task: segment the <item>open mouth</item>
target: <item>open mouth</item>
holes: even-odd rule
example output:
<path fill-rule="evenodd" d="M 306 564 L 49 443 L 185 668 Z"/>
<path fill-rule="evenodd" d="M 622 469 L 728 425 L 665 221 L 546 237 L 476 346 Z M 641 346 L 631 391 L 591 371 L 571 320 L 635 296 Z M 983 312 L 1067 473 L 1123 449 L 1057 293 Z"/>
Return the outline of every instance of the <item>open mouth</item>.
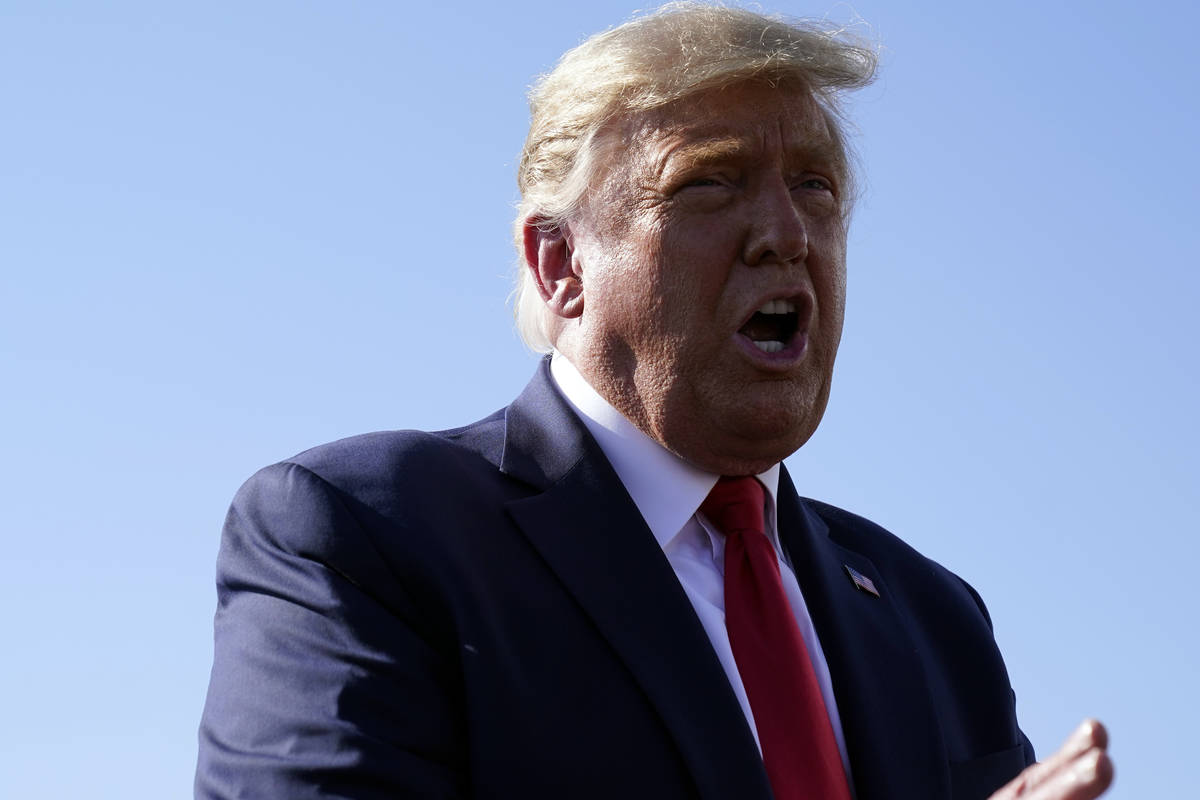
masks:
<path fill-rule="evenodd" d="M 739 333 L 749 339 L 755 347 L 766 353 L 777 353 L 783 351 L 798 331 L 800 318 L 797 304 L 791 300 L 778 299 L 767 302 L 751 316 L 749 320 L 739 329 Z"/>

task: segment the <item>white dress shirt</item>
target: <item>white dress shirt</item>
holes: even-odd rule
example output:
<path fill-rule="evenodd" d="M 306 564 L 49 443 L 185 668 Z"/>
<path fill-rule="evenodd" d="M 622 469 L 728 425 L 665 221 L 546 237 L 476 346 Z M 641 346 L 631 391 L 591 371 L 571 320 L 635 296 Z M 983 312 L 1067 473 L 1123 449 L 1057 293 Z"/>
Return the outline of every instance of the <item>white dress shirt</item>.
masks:
<path fill-rule="evenodd" d="M 712 644 L 757 743 L 758 737 L 752 710 L 732 652 L 725 623 L 724 600 L 724 536 L 697 511 L 720 476 L 701 471 L 670 452 L 641 431 L 595 391 L 572 364 L 557 351 L 551 360 L 551 374 L 556 384 L 599 445 L 667 557 Z M 828 667 L 795 575 L 779 544 L 776 516 L 779 464 L 757 476 L 766 490 L 765 531 L 776 551 L 784 590 L 808 651 L 848 779 L 850 768 Z"/>

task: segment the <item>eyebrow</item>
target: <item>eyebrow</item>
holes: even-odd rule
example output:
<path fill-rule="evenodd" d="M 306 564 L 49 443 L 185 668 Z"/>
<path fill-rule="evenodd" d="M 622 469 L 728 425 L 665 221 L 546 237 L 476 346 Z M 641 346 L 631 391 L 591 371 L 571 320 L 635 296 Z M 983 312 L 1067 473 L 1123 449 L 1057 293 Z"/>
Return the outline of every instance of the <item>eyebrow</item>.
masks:
<path fill-rule="evenodd" d="M 738 159 L 753 151 L 754 147 L 748 140 L 734 137 L 711 139 L 685 144 L 664 154 L 658 165 L 658 174 L 663 175 L 670 171 L 686 170 L 708 166 Z M 823 138 L 818 141 L 810 141 L 787 151 L 785 161 L 790 165 L 806 165 L 816 163 L 833 167 L 839 174 L 845 171 L 845 156 L 831 138 Z"/>
<path fill-rule="evenodd" d="M 752 149 L 746 140 L 733 137 L 710 139 L 686 144 L 670 150 L 664 154 L 658 165 L 658 174 L 665 174 L 671 166 L 676 168 L 672 171 L 707 166 L 736 159 L 744 155 Z"/>

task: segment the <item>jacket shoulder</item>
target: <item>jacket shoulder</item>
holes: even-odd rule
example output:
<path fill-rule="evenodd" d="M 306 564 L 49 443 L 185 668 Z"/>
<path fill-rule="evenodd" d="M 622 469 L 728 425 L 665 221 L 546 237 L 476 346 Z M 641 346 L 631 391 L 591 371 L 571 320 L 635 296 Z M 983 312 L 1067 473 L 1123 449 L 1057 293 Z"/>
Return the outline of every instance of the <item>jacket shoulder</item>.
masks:
<path fill-rule="evenodd" d="M 864 517 L 828 503 L 808 498 L 802 498 L 801 502 L 817 515 L 829 527 L 830 535 L 838 544 L 870 555 L 876 554 L 905 563 L 922 563 L 939 566 L 900 538 L 882 526 Z"/>
<path fill-rule="evenodd" d="M 980 613 L 990 629 L 992 624 L 991 618 L 981 597 L 969 583 L 949 569 L 918 551 L 902 539 L 882 526 L 866 518 L 825 502 L 805 498 L 801 500 L 828 525 L 832 539 L 842 546 L 869 556 L 895 589 L 917 599 L 921 597 L 945 599 L 949 597 L 962 601 Z"/>
<path fill-rule="evenodd" d="M 412 517 L 435 504 L 453 502 L 455 487 L 469 486 L 485 495 L 501 476 L 494 464 L 503 445 L 503 412 L 499 412 L 470 425 L 443 431 L 402 430 L 367 433 L 316 446 L 255 472 L 238 490 L 227 518 L 225 540 L 238 532 L 287 538 L 275 544 L 284 549 L 327 553 L 349 547 L 354 539 L 345 532 L 364 523 L 374 529 L 386 518 L 393 523 L 417 522 Z"/>
<path fill-rule="evenodd" d="M 400 430 L 372 432 L 349 437 L 313 447 L 286 459 L 281 463 L 300 466 L 339 488 L 356 487 L 371 482 L 372 475 L 382 478 L 404 475 L 435 473 L 444 468 L 459 470 L 472 466 L 479 469 L 494 469 L 499 462 L 504 440 L 504 411 L 500 410 L 483 419 L 465 426 L 440 431 Z"/>

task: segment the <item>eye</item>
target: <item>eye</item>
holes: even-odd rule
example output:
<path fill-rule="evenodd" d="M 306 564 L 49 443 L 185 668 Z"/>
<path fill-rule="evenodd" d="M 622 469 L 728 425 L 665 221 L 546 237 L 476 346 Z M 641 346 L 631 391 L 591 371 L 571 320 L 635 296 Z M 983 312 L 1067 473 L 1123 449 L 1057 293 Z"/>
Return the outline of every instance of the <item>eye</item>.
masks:
<path fill-rule="evenodd" d="M 798 176 L 791 189 L 793 200 L 797 205 L 804 208 L 808 214 L 821 217 L 838 213 L 840 198 L 837 186 L 834 181 L 819 174 L 809 173 Z"/>
<path fill-rule="evenodd" d="M 740 184 L 740 177 L 736 171 L 713 171 L 695 172 L 688 176 L 681 176 L 669 193 L 684 208 L 701 213 L 714 212 L 727 207 L 738 195 Z"/>
<path fill-rule="evenodd" d="M 834 190 L 832 182 L 824 178 L 818 177 L 810 177 L 800 181 L 794 186 L 798 189 L 826 191 L 832 193 Z"/>

